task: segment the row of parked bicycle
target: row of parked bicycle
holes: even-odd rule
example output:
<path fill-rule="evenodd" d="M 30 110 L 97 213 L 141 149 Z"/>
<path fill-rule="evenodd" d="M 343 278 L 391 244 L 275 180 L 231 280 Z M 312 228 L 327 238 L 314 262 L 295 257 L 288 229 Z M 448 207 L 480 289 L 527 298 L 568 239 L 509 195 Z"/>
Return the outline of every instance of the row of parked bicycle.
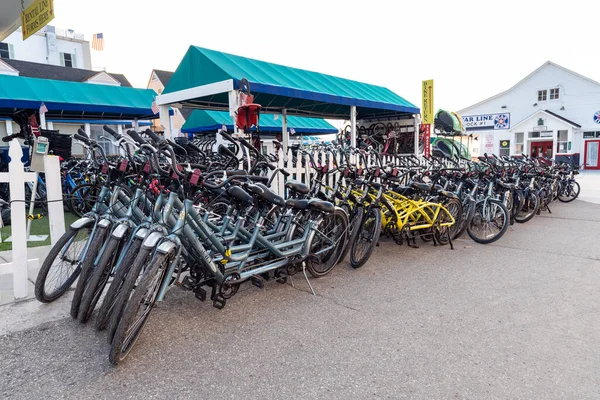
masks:
<path fill-rule="evenodd" d="M 441 245 L 450 244 L 466 230 L 471 238 L 481 243 L 489 243 L 499 239 L 512 221 L 525 222 L 547 208 L 552 200 L 570 201 L 578 196 L 579 188 L 574 179 L 575 169 L 562 166 L 547 167 L 535 160 L 482 157 L 480 162 L 429 160 L 406 157 L 387 164 L 375 150 L 331 145 L 301 149 L 301 156 L 312 173 L 302 182 L 293 180 L 286 168 L 258 152 L 246 140 L 220 132 L 232 147 L 222 146 L 213 154 L 197 155 L 193 143 L 176 143 L 158 136 L 148 130 L 142 133 L 131 131 L 122 136 L 105 126 L 123 152 L 119 160 L 109 160 L 100 145 L 80 131 L 75 137 L 88 147 L 99 178 L 85 191 L 81 191 L 80 211 L 85 212 L 53 247 L 43 264 L 35 284 L 35 297 L 42 302 L 52 302 L 61 296 L 77 281 L 71 307 L 71 316 L 85 324 L 98 306 L 94 327 L 108 332 L 110 362 L 117 365 L 128 355 L 146 323 L 155 303 L 162 300 L 169 286 L 175 285 L 192 292 L 202 301 L 209 297 L 215 307 L 222 308 L 245 282 L 261 287 L 268 281 L 284 283 L 297 273 L 317 277 L 326 275 L 349 254 L 351 267 L 359 268 L 367 262 L 379 242 L 381 231 L 397 242 L 416 246 L 416 239 Z M 285 179 L 286 196 L 280 196 L 268 186 Z"/>

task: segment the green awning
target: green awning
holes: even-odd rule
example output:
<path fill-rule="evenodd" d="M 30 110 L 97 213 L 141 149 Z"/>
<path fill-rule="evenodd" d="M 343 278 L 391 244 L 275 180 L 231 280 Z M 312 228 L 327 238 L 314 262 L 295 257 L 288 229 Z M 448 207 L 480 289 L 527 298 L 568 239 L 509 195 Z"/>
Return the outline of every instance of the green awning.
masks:
<path fill-rule="evenodd" d="M 393 92 L 386 88 L 319 73 L 266 62 L 192 46 L 191 45 L 162 94 L 166 94 L 228 80 L 233 80 L 236 89 L 241 79 L 246 78 L 250 83 L 251 91 L 255 96 L 255 102 L 261 104 L 266 111 L 276 112 L 284 108 L 288 109 L 291 114 L 312 114 L 316 116 L 344 118 L 349 117 L 349 106 L 356 106 L 360 118 L 371 118 L 387 116 L 399 116 L 419 113 L 419 108 Z M 181 102 L 186 106 L 193 108 L 209 107 L 216 108 L 226 108 L 228 104 L 228 95 L 224 93 L 201 98 L 191 99 Z"/>
<path fill-rule="evenodd" d="M 0 75 L 0 115 L 10 116 L 17 109 L 39 109 L 42 101 L 49 110 L 46 114 L 48 119 L 65 118 L 69 119 L 83 117 L 97 119 L 124 119 L 141 118 L 145 119 L 159 117 L 151 111 L 152 103 L 156 95 L 154 90 L 96 84 L 42 79 L 16 76 Z"/>
<path fill-rule="evenodd" d="M 225 125 L 229 131 L 234 130 L 233 121 L 229 113 L 224 111 L 202 110 L 194 110 L 180 130 L 185 133 L 191 132 L 196 133 L 211 131 L 215 131 Z M 287 122 L 288 130 L 293 129 L 297 133 L 302 134 L 306 133 L 315 134 L 334 134 L 338 132 L 336 128 L 328 122 L 323 119 L 292 116 L 287 116 Z M 274 132 L 281 133 L 283 120 L 279 114 L 276 121 L 274 114 L 261 114 L 259 122 L 259 127 L 261 132 Z"/>

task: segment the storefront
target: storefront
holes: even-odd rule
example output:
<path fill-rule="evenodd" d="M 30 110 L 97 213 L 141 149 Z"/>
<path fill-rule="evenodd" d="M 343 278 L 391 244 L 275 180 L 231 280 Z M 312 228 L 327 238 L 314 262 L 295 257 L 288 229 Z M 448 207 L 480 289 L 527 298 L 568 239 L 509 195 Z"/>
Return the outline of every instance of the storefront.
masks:
<path fill-rule="evenodd" d="M 542 156 L 559 160 L 571 159 L 578 164 L 586 164 L 585 169 L 600 169 L 600 84 L 590 79 L 551 62 L 547 62 L 510 89 L 488 99 L 459 111 L 467 132 L 479 136 L 479 154 L 495 154 L 499 156 L 518 155 L 524 154 L 536 157 Z"/>

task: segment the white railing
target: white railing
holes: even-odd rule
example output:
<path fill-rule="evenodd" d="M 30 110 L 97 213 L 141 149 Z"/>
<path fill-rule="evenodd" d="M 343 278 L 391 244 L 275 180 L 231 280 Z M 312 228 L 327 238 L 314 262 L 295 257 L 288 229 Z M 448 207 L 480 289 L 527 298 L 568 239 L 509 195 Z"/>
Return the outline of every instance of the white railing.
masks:
<path fill-rule="evenodd" d="M 25 183 L 37 181 L 37 174 L 33 172 L 26 172 L 21 159 L 23 155 L 22 148 L 17 140 L 13 140 L 10 145 L 9 154 L 11 160 L 9 164 L 9 172 L 0 173 L 0 182 L 8 182 L 10 190 L 11 225 L 12 247 L 12 261 L 0 265 L 0 275 L 13 274 L 13 290 L 15 299 L 20 299 L 28 296 L 28 268 L 36 268 L 39 264 L 39 259 L 28 259 L 27 238 L 27 228 L 25 204 Z M 51 243 L 53 244 L 65 233 L 60 166 L 59 158 L 54 156 L 44 156 L 44 163 Z M 36 198 L 33 192 L 31 202 Z"/>

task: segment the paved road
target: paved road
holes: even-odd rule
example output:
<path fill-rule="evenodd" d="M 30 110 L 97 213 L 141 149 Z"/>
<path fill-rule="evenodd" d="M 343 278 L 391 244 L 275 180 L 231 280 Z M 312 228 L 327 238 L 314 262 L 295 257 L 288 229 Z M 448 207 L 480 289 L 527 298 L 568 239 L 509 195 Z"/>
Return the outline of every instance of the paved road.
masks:
<path fill-rule="evenodd" d="M 296 287 L 274 284 L 262 290 L 248 286 L 229 302 L 225 310 L 218 310 L 177 289 L 172 289 L 153 317 L 129 359 L 115 369 L 108 364 L 105 335 L 67 318 L 45 323 L 23 331 L 14 326 L 8 328 L 12 333 L 0 337 L 0 399 L 61 398 L 101 398 L 284 399 L 301 398 L 338 399 L 361 398 L 484 399 L 492 398 L 597 399 L 600 395 L 600 317 L 600 249 L 598 229 L 600 225 L 600 205 L 577 201 L 569 205 L 556 204 L 552 214 L 534 218 L 529 224 L 515 226 L 499 243 L 483 246 L 466 239 L 456 242 L 456 251 L 424 245 L 418 250 L 383 242 L 367 266 L 355 271 L 347 265 L 339 265 L 330 276 L 312 281 L 318 296 L 311 296 L 305 283 L 296 278 Z M 64 315 L 65 302 L 42 307 L 42 313 Z M 8 315 L 8 308 L 0 308 L 0 314 Z"/>

